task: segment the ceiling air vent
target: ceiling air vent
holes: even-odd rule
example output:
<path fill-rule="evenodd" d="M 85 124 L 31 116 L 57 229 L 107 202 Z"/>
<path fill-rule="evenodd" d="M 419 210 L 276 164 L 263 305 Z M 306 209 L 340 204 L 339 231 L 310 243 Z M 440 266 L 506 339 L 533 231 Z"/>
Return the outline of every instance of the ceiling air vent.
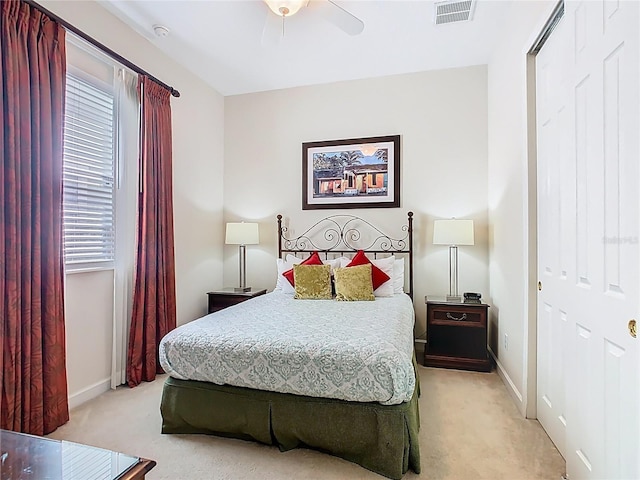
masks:
<path fill-rule="evenodd" d="M 471 19 L 474 0 L 452 0 L 448 1 L 440 2 L 435 3 L 435 23 L 436 25 L 467 21 Z"/>

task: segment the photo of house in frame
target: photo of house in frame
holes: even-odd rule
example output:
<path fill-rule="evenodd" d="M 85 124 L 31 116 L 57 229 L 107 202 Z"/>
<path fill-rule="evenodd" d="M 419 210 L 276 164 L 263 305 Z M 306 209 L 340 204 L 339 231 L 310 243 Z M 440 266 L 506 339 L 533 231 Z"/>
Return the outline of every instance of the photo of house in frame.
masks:
<path fill-rule="evenodd" d="M 303 209 L 340 208 L 365 208 L 400 207 L 399 191 L 400 135 L 390 136 L 303 143 Z"/>

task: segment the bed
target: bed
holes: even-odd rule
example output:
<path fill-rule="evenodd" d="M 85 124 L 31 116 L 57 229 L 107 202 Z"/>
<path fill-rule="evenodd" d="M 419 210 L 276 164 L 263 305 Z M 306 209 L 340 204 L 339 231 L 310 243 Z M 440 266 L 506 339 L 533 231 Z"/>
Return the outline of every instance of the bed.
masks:
<path fill-rule="evenodd" d="M 412 215 L 410 211 L 398 238 L 387 235 L 362 218 L 350 215 L 334 215 L 321 220 L 299 235 L 291 237 L 278 214 L 278 281 L 274 291 L 186 324 L 169 333 L 160 343 L 160 362 L 169 375 L 164 385 L 161 405 L 162 433 L 205 433 L 238 438 L 276 445 L 283 451 L 298 447 L 309 447 L 346 459 L 389 478 L 400 479 L 408 469 L 420 473 L 418 396 L 420 390 L 413 347 L 412 260 Z M 331 265 L 331 270 L 346 266 L 357 251 L 363 251 L 373 264 L 387 269 L 389 281 L 378 288 L 374 302 L 297 299 L 283 287 L 285 269 L 313 255 L 321 255 L 323 264 Z M 408 267 L 399 279 L 400 265 Z"/>

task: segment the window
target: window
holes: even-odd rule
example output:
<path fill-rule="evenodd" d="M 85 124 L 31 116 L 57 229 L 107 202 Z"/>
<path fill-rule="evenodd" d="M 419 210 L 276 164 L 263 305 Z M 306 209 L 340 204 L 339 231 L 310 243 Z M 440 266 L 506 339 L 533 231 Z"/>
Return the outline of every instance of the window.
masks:
<path fill-rule="evenodd" d="M 63 185 L 63 220 L 65 264 L 69 268 L 112 267 L 115 258 L 114 191 L 115 162 L 114 157 L 115 134 L 114 123 L 114 95 L 112 86 L 102 86 L 99 80 L 91 82 L 68 71 L 67 76 L 64 134 Z"/>
<path fill-rule="evenodd" d="M 70 31 L 66 35 L 67 70 L 66 107 L 64 123 L 63 202 L 63 242 L 65 257 L 65 273 L 69 276 L 76 272 L 93 271 L 81 276 L 88 281 L 68 283 L 64 293 L 72 306 L 70 313 L 72 325 L 79 325 L 85 318 L 77 316 L 87 302 L 95 303 L 97 308 L 108 315 L 97 313 L 94 321 L 113 323 L 111 370 L 111 388 L 126 382 L 126 366 L 129 324 L 131 318 L 136 254 L 136 231 L 138 188 L 138 172 L 139 102 L 137 96 L 138 75 Z M 103 308 L 112 307 L 111 313 Z"/>

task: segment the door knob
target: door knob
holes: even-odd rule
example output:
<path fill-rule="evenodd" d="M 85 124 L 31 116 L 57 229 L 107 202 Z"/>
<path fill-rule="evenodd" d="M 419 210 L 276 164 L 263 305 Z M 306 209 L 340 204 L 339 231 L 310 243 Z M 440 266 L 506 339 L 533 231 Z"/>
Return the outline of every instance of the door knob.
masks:
<path fill-rule="evenodd" d="M 630 320 L 629 319 L 628 326 L 629 332 L 632 337 L 635 338 L 636 338 L 637 334 L 636 325 L 636 320 L 634 319 Z"/>
<path fill-rule="evenodd" d="M 542 283 L 540 280 L 537 285 L 539 291 L 543 290 L 542 289 Z"/>

